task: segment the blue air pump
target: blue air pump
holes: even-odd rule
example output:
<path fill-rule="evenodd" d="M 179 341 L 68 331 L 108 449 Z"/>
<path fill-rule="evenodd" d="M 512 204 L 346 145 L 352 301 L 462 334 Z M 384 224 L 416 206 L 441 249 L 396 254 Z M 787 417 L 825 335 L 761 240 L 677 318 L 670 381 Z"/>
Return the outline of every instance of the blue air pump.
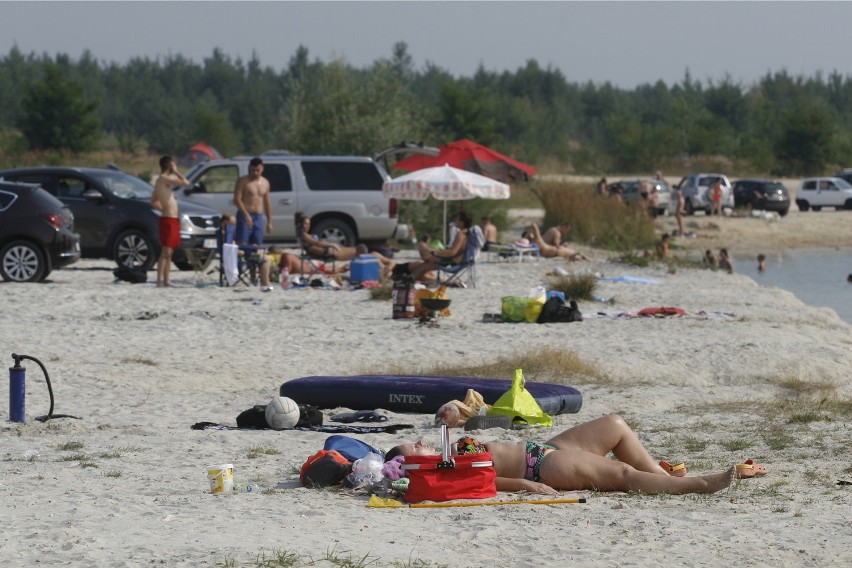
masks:
<path fill-rule="evenodd" d="M 14 366 L 9 368 L 10 379 L 9 416 L 11 422 L 26 423 L 25 398 L 25 373 L 26 369 L 21 366 L 21 361 L 26 359 L 33 361 L 38 364 L 44 375 L 47 384 L 50 400 L 48 415 L 34 418 L 39 421 L 44 422 L 50 419 L 59 417 L 79 419 L 78 417 L 61 414 L 53 414 L 54 406 L 54 396 L 48 372 L 42 363 L 34 357 L 25 355 L 20 355 L 13 353 L 12 356 L 15 362 Z"/>

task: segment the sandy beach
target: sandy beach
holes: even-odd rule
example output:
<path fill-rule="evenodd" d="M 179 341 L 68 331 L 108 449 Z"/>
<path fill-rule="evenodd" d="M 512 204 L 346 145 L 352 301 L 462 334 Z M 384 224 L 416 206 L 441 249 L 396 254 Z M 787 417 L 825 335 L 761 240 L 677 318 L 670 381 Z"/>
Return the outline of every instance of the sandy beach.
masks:
<path fill-rule="evenodd" d="M 27 361 L 27 424 L 4 422 L 0 484 L 1 556 L 6 566 L 54 565 L 91 566 L 488 566 L 492 567 L 583 566 L 727 566 L 745 563 L 769 566 L 849 566 L 852 562 L 852 488 L 837 481 L 852 481 L 850 402 L 852 395 L 852 328 L 829 309 L 808 307 L 787 291 L 758 284 L 742 275 L 692 269 L 671 270 L 660 262 L 644 268 L 615 264 L 612 253 L 589 251 L 591 260 L 570 264 L 553 260 L 510 262 L 481 258 L 476 289 L 450 289 L 452 315 L 433 327 L 391 318 L 391 303 L 371 300 L 367 291 L 296 290 L 196 287 L 193 273 L 178 273 L 174 289 L 114 282 L 109 261 L 85 259 L 38 285 L 0 284 L 0 343 L 9 368 L 13 351 L 38 357 L 50 372 L 57 412 L 83 418 L 34 421 L 48 410 L 47 387 L 36 364 Z M 559 381 L 579 388 L 585 401 L 579 413 L 555 416 L 553 428 L 532 431 L 491 429 L 474 433 L 481 440 L 545 439 L 575 424 L 610 413 L 622 414 L 656 458 L 685 462 L 691 474 L 717 472 L 752 457 L 769 468 L 768 476 L 737 482 L 727 490 L 711 495 L 679 497 L 587 492 L 568 494 L 588 498 L 587 504 L 503 506 L 429 509 L 368 509 L 368 495 L 360 491 L 303 489 L 298 482 L 298 467 L 323 445 L 327 432 L 191 430 L 193 424 L 204 421 L 234 425 L 237 414 L 255 404 L 265 404 L 283 382 L 303 376 L 381 373 L 391 365 L 415 374 L 438 363 L 479 364 L 543 347 L 571 351 L 598 370 L 594 377 L 567 372 Z M 585 322 L 547 325 L 481 323 L 483 313 L 499 312 L 502 295 L 525 295 L 555 268 L 591 271 L 605 277 L 635 276 L 658 283 L 600 282 L 597 294 L 612 303 L 580 302 Z M 851 232 L 848 212 L 792 213 L 782 220 L 689 218 L 700 235 L 693 247 L 763 248 L 767 235 L 785 235 L 784 247 L 849 246 Z M 432 416 L 379 411 L 393 424 L 413 424 L 408 432 L 352 434 L 381 449 L 421 437 L 439 443 Z M 236 483 L 260 483 L 264 492 L 210 495 L 206 466 L 233 462 Z M 687 316 L 662 319 L 631 317 L 637 310 L 655 306 L 678 306 Z M 500 493 L 499 499 L 543 497 Z M 9 398 L 4 386 L 0 401 L 5 413 Z M 658 221 L 664 231 L 673 218 Z"/>

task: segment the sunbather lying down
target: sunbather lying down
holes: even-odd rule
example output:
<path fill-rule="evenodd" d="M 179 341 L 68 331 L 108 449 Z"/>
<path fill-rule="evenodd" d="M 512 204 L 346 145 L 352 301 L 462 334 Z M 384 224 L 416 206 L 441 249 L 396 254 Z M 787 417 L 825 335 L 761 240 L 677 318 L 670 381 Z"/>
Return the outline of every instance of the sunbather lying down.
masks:
<path fill-rule="evenodd" d="M 729 486 L 733 479 L 763 474 L 767 470 L 751 461 L 735 466 L 726 471 L 709 475 L 684 477 L 685 467 L 669 467 L 669 471 L 651 457 L 636 435 L 619 415 L 608 415 L 571 428 L 544 443 L 532 442 L 490 442 L 482 444 L 470 438 L 462 438 L 453 448 L 454 455 L 490 451 L 496 474 L 496 488 L 500 491 L 525 491 L 533 493 L 554 494 L 561 490 L 636 491 L 650 494 L 712 493 Z M 395 446 L 384 457 L 388 461 L 399 455 L 440 455 L 440 451 L 422 441 Z M 618 461 L 606 457 L 611 451 Z"/>
<path fill-rule="evenodd" d="M 344 273 L 349 271 L 349 264 L 332 267 L 328 266 L 321 261 L 315 260 L 303 260 L 298 256 L 285 252 L 280 252 L 277 268 L 280 273 L 286 266 L 290 274 L 295 275 L 301 274 L 305 275 L 322 274 L 330 275 L 335 274 Z"/>
<path fill-rule="evenodd" d="M 565 258 L 572 261 L 581 260 L 587 260 L 587 258 L 583 255 L 567 245 L 560 242 L 562 234 L 558 228 L 568 227 L 563 225 L 550 229 L 547 234 L 547 238 L 543 237 L 537 224 L 533 223 L 525 234 L 530 241 L 538 245 L 541 257 L 552 258 L 556 257 Z"/>

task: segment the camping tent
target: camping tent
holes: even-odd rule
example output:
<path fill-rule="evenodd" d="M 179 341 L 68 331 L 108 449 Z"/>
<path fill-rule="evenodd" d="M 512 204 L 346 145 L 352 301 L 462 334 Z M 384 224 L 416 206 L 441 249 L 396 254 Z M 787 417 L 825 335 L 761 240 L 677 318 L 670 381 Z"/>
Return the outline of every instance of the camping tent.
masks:
<path fill-rule="evenodd" d="M 521 181 L 526 181 L 537 173 L 534 168 L 502 154 L 492 149 L 467 139 L 463 139 L 439 147 L 440 152 L 437 156 L 413 155 L 399 161 L 392 166 L 395 169 L 406 171 L 415 171 L 420 169 L 447 165 L 479 174 L 506 183 Z"/>
<path fill-rule="evenodd" d="M 213 147 L 203 142 L 199 142 L 188 149 L 180 158 L 178 164 L 185 168 L 189 168 L 212 159 L 221 159 L 222 155 Z"/>

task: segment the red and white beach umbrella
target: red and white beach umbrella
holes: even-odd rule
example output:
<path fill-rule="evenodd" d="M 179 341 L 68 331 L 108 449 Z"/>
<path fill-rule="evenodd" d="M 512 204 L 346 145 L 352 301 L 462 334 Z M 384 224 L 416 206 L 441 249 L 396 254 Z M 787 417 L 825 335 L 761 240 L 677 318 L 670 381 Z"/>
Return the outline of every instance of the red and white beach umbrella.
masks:
<path fill-rule="evenodd" d="M 510 189 L 509 185 L 481 175 L 449 166 L 450 165 L 421 169 L 383 183 L 383 192 L 386 197 L 407 200 L 414 200 L 423 201 L 431 197 L 444 201 L 444 228 L 447 224 L 447 207 L 446 202 L 450 200 L 466 200 L 478 197 L 488 199 L 508 199 L 510 195 Z"/>

